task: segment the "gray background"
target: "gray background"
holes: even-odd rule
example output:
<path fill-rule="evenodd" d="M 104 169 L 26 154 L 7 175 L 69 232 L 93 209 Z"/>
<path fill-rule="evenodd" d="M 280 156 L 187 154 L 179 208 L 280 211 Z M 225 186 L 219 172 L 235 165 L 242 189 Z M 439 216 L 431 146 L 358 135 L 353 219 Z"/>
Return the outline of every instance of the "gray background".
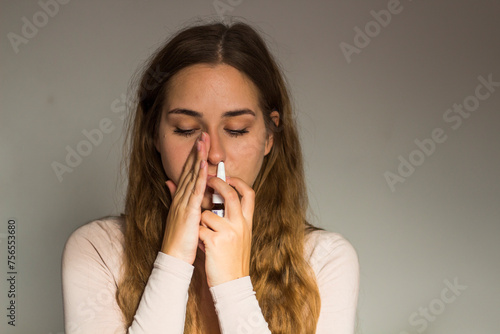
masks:
<path fill-rule="evenodd" d="M 387 26 L 371 32 L 370 43 L 351 56 L 349 63 L 341 50 L 340 43 L 354 45 L 355 27 L 376 29 L 372 13 L 388 8 L 388 1 L 228 1 L 232 9 L 226 13 L 259 27 L 267 36 L 271 48 L 285 70 L 293 96 L 304 149 L 313 223 L 344 235 L 356 247 L 362 267 L 358 317 L 358 333 L 498 333 L 500 326 L 500 182 L 498 172 L 500 168 L 500 86 L 455 130 L 443 118 L 447 110 L 473 96 L 480 76 L 500 82 L 500 6 L 498 1 L 443 1 L 403 0 Z M 139 65 L 173 32 L 198 18 L 218 18 L 213 1 L 72 1 L 59 7 L 58 12 L 43 23 L 42 7 L 35 1 L 1 1 L 0 172 L 0 219 L 1 277 L 6 276 L 6 234 L 8 217 L 17 219 L 17 327 L 7 326 L 7 281 L 0 282 L 1 333 L 63 333 L 60 259 L 65 240 L 75 228 L 93 219 L 120 212 L 125 185 L 119 177 L 124 103 L 120 100 Z M 64 165 L 68 146 L 74 150 L 85 137 L 81 131 L 96 129 L 105 117 L 113 128 L 71 172 L 63 173 L 61 182 L 51 166 L 55 161 Z M 434 152 L 420 160 L 414 140 L 429 138 L 435 128 L 442 128 L 447 140 L 437 144 Z M 420 163 L 410 175 L 391 189 L 383 173 L 397 173 L 401 158 L 410 159 L 410 155 Z M 39 31 L 15 51 L 8 37 L 9 32 L 22 36 L 23 17 L 33 23 L 33 15 L 40 21 Z M 451 302 L 443 303 L 442 292 L 449 298 L 455 295 L 446 289 L 446 281 L 464 286 Z M 431 310 L 427 321 L 423 315 L 424 308 Z"/>

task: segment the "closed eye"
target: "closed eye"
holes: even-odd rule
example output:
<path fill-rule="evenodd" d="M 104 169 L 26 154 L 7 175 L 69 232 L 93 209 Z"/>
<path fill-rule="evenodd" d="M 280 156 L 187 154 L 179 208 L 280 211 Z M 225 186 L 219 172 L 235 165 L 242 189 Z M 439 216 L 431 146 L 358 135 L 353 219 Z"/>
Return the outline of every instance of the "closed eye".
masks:
<path fill-rule="evenodd" d="M 174 131 L 176 134 L 181 136 L 188 137 L 194 135 L 197 130 L 200 130 L 198 129 L 182 129 L 178 127 L 176 127 Z"/>
<path fill-rule="evenodd" d="M 232 137 L 238 137 L 243 135 L 249 132 L 245 127 L 244 129 L 240 129 L 236 130 L 232 129 L 225 129 L 226 132 Z"/>

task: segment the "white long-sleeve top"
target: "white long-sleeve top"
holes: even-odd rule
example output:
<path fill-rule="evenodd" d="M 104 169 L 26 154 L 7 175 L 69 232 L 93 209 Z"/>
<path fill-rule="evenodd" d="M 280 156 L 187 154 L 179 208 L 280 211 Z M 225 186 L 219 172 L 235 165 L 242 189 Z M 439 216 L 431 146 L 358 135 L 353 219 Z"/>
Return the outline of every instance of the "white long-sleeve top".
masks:
<path fill-rule="evenodd" d="M 121 272 L 120 268 L 123 260 L 124 232 L 124 219 L 119 217 L 110 217 L 92 222 L 80 227 L 71 234 L 65 246 L 62 261 L 62 272 L 65 330 L 67 334 L 148 333 L 183 334 L 189 286 L 194 269 L 193 265 L 159 251 L 133 322 L 127 329 L 115 298 Z M 359 268 L 357 255 L 350 243 L 339 234 L 326 231 L 314 231 L 305 236 L 304 255 L 315 273 L 321 299 L 321 309 L 316 334 L 353 334 L 359 285 Z M 271 333 L 263 316 L 249 275 L 210 288 L 222 334 L 247 333 Z"/>

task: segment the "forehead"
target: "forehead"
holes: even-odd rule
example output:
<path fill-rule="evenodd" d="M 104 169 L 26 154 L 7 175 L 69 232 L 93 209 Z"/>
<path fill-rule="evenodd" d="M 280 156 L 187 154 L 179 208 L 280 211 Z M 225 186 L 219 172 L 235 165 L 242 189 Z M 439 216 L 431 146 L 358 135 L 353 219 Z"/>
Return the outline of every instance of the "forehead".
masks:
<path fill-rule="evenodd" d="M 221 112 L 246 108 L 259 112 L 259 95 L 258 90 L 251 80 L 244 74 L 232 66 L 225 64 L 212 65 L 204 64 L 196 64 L 183 69 L 174 75 L 169 82 L 166 93 L 165 108 L 169 109 L 178 108 L 184 108 L 198 111 L 204 113 Z"/>

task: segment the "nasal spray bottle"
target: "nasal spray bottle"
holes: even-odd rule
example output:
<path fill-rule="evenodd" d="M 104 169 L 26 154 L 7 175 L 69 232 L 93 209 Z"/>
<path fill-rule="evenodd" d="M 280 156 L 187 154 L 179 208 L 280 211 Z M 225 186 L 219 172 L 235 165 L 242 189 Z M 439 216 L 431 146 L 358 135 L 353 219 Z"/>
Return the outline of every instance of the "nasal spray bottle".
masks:
<path fill-rule="evenodd" d="M 215 189 L 214 192 L 212 196 L 212 200 L 213 206 L 211 211 L 221 217 L 224 217 L 225 206 L 224 203 L 224 199 Z M 225 170 L 224 162 L 219 162 L 217 169 L 217 177 L 223 180 L 224 181 L 226 181 Z"/>

